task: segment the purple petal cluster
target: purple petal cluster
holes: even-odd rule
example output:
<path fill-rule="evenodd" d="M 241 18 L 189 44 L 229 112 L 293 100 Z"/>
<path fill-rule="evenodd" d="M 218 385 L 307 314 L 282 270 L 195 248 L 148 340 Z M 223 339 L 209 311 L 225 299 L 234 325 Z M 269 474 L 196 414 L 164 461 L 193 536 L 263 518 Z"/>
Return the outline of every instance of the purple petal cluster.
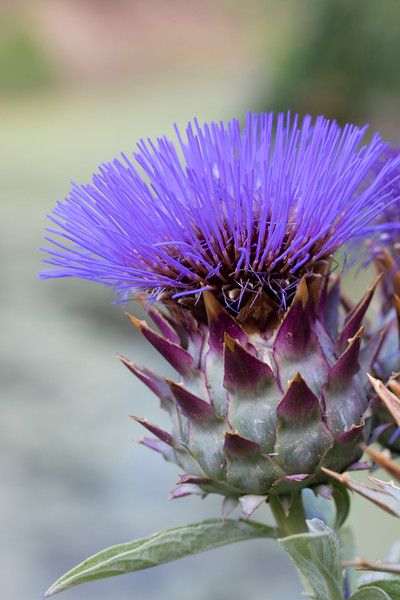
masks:
<path fill-rule="evenodd" d="M 282 302 L 305 273 L 309 273 L 347 242 L 370 232 L 371 224 L 393 199 L 392 176 L 400 162 L 398 157 L 383 161 L 372 180 L 362 185 L 386 147 L 378 135 L 362 145 L 366 129 L 348 125 L 343 128 L 322 117 L 300 119 L 298 115 L 247 114 L 243 127 L 238 120 L 200 125 L 196 120 L 188 125 L 184 136 L 176 127 L 176 142 L 166 137 L 138 142 L 133 162 L 125 155 L 101 166 L 89 185 L 74 185 L 68 198 L 58 203 L 49 217 L 56 227 L 51 227 L 47 262 L 58 269 L 41 272 L 43 278 L 73 276 L 112 285 L 118 293 L 126 297 L 133 292 L 142 291 L 155 297 L 186 297 L 210 288 L 228 303 L 239 305 L 244 294 L 264 292 Z"/>
<path fill-rule="evenodd" d="M 388 201 L 383 211 L 378 214 L 371 239 L 367 239 L 367 243 L 372 258 L 376 258 L 380 253 L 386 249 L 393 253 L 393 258 L 397 259 L 400 251 L 400 230 L 399 226 L 400 216 L 400 202 L 396 201 L 400 198 L 400 163 L 397 163 L 395 170 L 391 170 L 387 179 L 387 188 L 393 201 Z M 379 158 L 370 175 L 371 180 L 381 171 L 382 167 L 385 163 L 398 161 L 400 154 L 400 146 L 389 146 Z"/>

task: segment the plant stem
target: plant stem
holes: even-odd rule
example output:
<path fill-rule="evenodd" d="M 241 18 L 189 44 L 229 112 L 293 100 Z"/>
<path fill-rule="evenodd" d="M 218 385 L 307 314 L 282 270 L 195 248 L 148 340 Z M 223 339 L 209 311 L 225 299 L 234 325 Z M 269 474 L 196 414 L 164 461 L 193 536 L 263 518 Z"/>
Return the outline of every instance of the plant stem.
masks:
<path fill-rule="evenodd" d="M 372 571 L 383 572 L 392 574 L 400 576 L 400 563 L 394 563 L 374 561 L 369 561 L 362 559 L 357 559 L 355 560 L 342 561 L 342 566 L 346 567 L 353 567 L 360 571 Z"/>
<path fill-rule="evenodd" d="M 301 493 L 293 495 L 291 498 L 287 497 L 288 503 L 288 509 L 285 510 L 279 497 L 271 496 L 269 503 L 272 512 L 282 536 L 283 537 L 299 533 L 307 532 L 306 518 L 302 502 Z"/>
<path fill-rule="evenodd" d="M 270 497 L 269 504 L 279 530 L 281 536 L 285 537 L 296 534 L 303 533 L 308 531 L 305 514 L 302 501 L 301 492 L 290 497 L 281 498 L 273 496 Z M 304 588 L 305 594 L 308 598 L 313 598 L 313 591 L 309 583 L 298 569 L 299 576 Z M 287 500 L 288 509 L 284 510 L 285 500 Z"/>

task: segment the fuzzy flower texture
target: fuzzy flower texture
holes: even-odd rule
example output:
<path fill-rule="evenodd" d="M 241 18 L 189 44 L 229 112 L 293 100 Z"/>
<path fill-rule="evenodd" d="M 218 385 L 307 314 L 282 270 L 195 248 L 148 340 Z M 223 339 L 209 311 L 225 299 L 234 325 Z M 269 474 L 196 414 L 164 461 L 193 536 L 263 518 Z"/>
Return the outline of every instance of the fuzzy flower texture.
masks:
<path fill-rule="evenodd" d="M 369 437 L 365 425 L 371 403 L 366 374 L 371 368 L 382 344 L 381 331 L 365 336 L 363 319 L 374 292 L 373 285 L 355 307 L 346 309 L 341 297 L 339 278 L 333 272 L 333 255 L 350 243 L 381 237 L 385 228 L 392 233 L 400 223 L 385 223 L 381 216 L 397 198 L 393 192 L 400 162 L 398 155 L 382 160 L 387 145 L 377 135 L 363 145 L 365 130 L 348 124 L 342 129 L 333 121 L 271 114 L 249 114 L 242 127 L 236 119 L 226 123 L 188 124 L 185 138 L 176 127 L 177 144 L 166 138 L 139 143 L 132 163 L 127 157 L 102 166 L 90 185 L 74 186 L 69 198 L 59 203 L 50 217 L 55 224 L 47 261 L 58 269 L 42 272 L 43 277 L 76 276 L 111 285 L 125 299 L 141 293 L 158 331 L 131 315 L 131 321 L 180 375 L 176 383 L 120 357 L 126 366 L 158 396 L 173 422 L 171 434 L 141 418 L 136 419 L 155 436 L 143 438 L 143 443 L 179 465 L 183 472 L 172 497 L 213 492 L 224 495 L 225 514 L 239 502 L 247 516 L 264 499 L 286 497 L 308 486 L 327 495 L 327 468 L 339 472 L 360 466 L 360 443 Z"/>
<path fill-rule="evenodd" d="M 76 276 L 111 285 L 121 294 L 142 290 L 155 298 L 195 296 L 199 291 L 211 290 L 232 310 L 238 309 L 245 298 L 262 290 L 281 303 L 291 296 L 302 275 L 313 272 L 318 263 L 327 259 L 347 241 L 366 234 L 369 225 L 390 199 L 390 176 L 393 160 L 383 164 L 372 182 L 360 193 L 360 186 L 386 147 L 377 134 L 367 146 L 359 147 L 366 130 L 349 125 L 342 129 L 335 123 L 320 117 L 314 122 L 307 116 L 300 124 L 299 117 L 268 114 L 248 114 L 242 130 L 239 121 L 199 125 L 196 121 L 187 127 L 185 140 L 176 127 L 177 145 L 165 137 L 138 143 L 134 164 L 126 156 L 101 166 L 90 185 L 74 185 L 69 198 L 57 205 L 50 218 L 58 228 L 48 230 L 62 237 L 48 240 L 53 244 L 48 262 L 59 269 L 41 273 L 43 277 Z"/>

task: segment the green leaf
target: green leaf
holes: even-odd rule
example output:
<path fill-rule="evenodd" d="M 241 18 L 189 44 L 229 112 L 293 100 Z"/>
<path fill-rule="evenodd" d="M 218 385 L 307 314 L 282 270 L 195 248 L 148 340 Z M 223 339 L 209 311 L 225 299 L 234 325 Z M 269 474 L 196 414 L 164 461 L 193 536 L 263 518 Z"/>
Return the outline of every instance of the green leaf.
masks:
<path fill-rule="evenodd" d="M 388 594 L 395 600 L 400 598 L 400 579 L 398 578 L 394 579 L 390 578 L 378 580 L 373 582 L 373 587 L 376 587 L 382 590 Z M 364 587 L 361 587 L 361 589 L 368 589 L 368 585 Z"/>
<path fill-rule="evenodd" d="M 394 597 L 388 595 L 385 591 L 375 585 L 371 586 L 364 587 L 359 590 L 351 596 L 350 600 L 397 600 L 399 597 L 394 596 Z"/>
<path fill-rule="evenodd" d="M 347 518 L 350 510 L 350 499 L 349 494 L 346 488 L 340 483 L 335 481 L 333 485 L 333 491 L 332 495 L 336 506 L 336 517 L 335 530 L 339 530 L 343 525 Z"/>
<path fill-rule="evenodd" d="M 141 570 L 224 545 L 253 538 L 276 538 L 278 532 L 273 528 L 253 521 L 239 520 L 208 520 L 185 526 L 167 530 L 135 541 L 111 547 L 92 556 L 57 580 L 45 594 L 45 598 L 79 584 L 99 579 Z"/>
<path fill-rule="evenodd" d="M 341 555 L 340 546 L 336 534 L 320 520 L 313 519 L 307 522 L 309 533 L 298 534 L 277 540 L 286 552 L 288 552 L 299 571 L 313 592 L 312 598 L 316 600 L 344 600 L 342 591 L 343 581 L 341 565 Z"/>

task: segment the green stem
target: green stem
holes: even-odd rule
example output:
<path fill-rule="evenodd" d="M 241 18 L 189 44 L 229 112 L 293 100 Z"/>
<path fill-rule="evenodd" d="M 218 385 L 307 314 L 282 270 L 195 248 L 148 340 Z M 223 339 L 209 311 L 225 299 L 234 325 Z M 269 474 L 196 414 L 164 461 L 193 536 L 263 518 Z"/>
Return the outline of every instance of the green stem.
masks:
<path fill-rule="evenodd" d="M 302 501 L 301 492 L 290 497 L 283 498 L 285 506 L 285 500 L 288 500 L 287 504 L 289 508 L 285 510 L 282 505 L 281 499 L 277 496 L 271 496 L 269 502 L 270 507 L 277 524 L 281 537 L 285 537 L 296 534 L 308 532 L 308 528 L 306 522 L 306 518 Z M 308 598 L 313 598 L 313 591 L 307 579 L 298 571 L 299 576 L 304 588 L 305 594 Z"/>
<path fill-rule="evenodd" d="M 278 496 L 271 496 L 269 503 L 272 512 L 282 536 L 285 537 L 294 534 L 307 532 L 306 518 L 301 497 L 301 493 L 294 494 L 288 503 L 288 511 L 284 510 L 281 500 Z"/>

